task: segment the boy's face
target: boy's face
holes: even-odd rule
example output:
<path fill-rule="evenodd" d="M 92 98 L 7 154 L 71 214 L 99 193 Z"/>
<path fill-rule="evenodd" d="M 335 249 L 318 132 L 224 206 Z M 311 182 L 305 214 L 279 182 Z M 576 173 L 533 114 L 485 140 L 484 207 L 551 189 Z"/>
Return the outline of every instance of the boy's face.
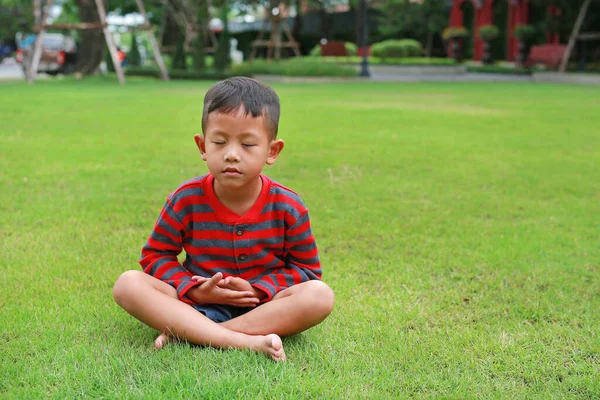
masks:
<path fill-rule="evenodd" d="M 237 112 L 228 115 L 216 112 L 209 114 L 206 123 L 204 135 L 195 135 L 195 139 L 209 170 L 221 188 L 226 189 L 242 189 L 258 182 L 258 178 L 265 164 L 273 164 L 284 145 L 282 140 L 271 140 L 262 116 L 255 118 L 250 114 L 245 116 L 243 107 Z"/>

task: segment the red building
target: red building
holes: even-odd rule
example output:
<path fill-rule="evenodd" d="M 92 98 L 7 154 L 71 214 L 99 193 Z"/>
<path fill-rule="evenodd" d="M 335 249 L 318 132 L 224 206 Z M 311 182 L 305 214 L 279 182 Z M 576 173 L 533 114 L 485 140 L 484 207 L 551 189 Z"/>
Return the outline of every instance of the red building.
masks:
<path fill-rule="evenodd" d="M 517 58 L 518 50 L 518 41 L 512 34 L 514 27 L 520 24 L 532 24 L 545 18 L 547 14 L 560 15 L 560 10 L 553 7 L 543 8 L 534 6 L 530 0 L 452 0 L 452 6 L 450 14 L 450 26 L 463 26 L 468 29 L 472 36 L 463 42 L 464 55 L 478 61 L 482 59 L 484 50 L 484 43 L 478 36 L 478 31 L 481 26 L 488 25 L 496 25 L 501 33 L 499 38 L 495 40 L 493 48 L 496 61 L 502 59 L 513 61 Z M 555 44 L 559 43 L 558 35 L 549 35 L 546 39 L 547 43 Z"/>

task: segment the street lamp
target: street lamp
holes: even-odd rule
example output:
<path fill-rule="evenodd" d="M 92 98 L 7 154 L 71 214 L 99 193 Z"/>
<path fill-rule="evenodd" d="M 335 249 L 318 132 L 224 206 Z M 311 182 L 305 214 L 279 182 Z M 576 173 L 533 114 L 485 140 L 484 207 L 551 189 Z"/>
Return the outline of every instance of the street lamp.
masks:
<path fill-rule="evenodd" d="M 362 13 L 362 32 L 360 32 L 361 40 L 361 45 L 363 52 L 363 56 L 361 64 L 361 68 L 360 77 L 370 77 L 370 74 L 368 64 L 368 15 L 367 0 L 360 0 L 360 2 Z"/>

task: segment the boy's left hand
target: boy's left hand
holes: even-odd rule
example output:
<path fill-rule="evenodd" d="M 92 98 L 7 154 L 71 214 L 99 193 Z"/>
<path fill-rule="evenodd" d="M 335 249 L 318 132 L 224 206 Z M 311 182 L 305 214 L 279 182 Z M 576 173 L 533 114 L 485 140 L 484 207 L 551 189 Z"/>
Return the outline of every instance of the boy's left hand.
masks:
<path fill-rule="evenodd" d="M 237 291 L 250 291 L 254 292 L 256 297 L 261 300 L 266 297 L 266 293 L 258 289 L 256 289 L 247 281 L 241 278 L 237 277 L 230 277 L 225 278 L 218 282 L 217 286 L 221 288 Z M 206 282 L 209 278 L 198 276 L 193 276 L 192 279 L 200 283 Z"/>

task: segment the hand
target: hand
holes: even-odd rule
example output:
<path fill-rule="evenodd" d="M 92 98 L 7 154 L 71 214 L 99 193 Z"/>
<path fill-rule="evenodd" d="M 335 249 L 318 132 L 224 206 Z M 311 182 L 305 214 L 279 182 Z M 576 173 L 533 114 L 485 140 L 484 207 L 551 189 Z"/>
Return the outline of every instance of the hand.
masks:
<path fill-rule="evenodd" d="M 247 281 L 241 278 L 237 277 L 231 277 L 231 276 L 221 280 L 216 284 L 221 288 L 242 292 L 252 291 L 257 299 L 264 299 L 267 295 L 263 291 L 255 288 Z M 211 278 L 208 278 L 197 276 L 193 276 L 192 279 L 198 282 L 204 282 Z"/>
<path fill-rule="evenodd" d="M 202 284 L 200 286 L 190 289 L 187 293 L 188 297 L 198 304 L 219 304 L 236 306 L 241 307 L 255 307 L 260 301 L 250 286 L 250 290 L 236 290 L 225 287 L 220 287 L 219 282 L 225 282 L 223 276 L 220 272 L 209 278 L 195 276 L 191 279 Z"/>
<path fill-rule="evenodd" d="M 252 291 L 257 298 L 262 299 L 266 297 L 266 293 L 261 290 L 255 288 L 247 281 L 241 278 L 237 277 L 228 277 L 219 282 L 218 286 L 222 288 L 239 291 Z"/>

